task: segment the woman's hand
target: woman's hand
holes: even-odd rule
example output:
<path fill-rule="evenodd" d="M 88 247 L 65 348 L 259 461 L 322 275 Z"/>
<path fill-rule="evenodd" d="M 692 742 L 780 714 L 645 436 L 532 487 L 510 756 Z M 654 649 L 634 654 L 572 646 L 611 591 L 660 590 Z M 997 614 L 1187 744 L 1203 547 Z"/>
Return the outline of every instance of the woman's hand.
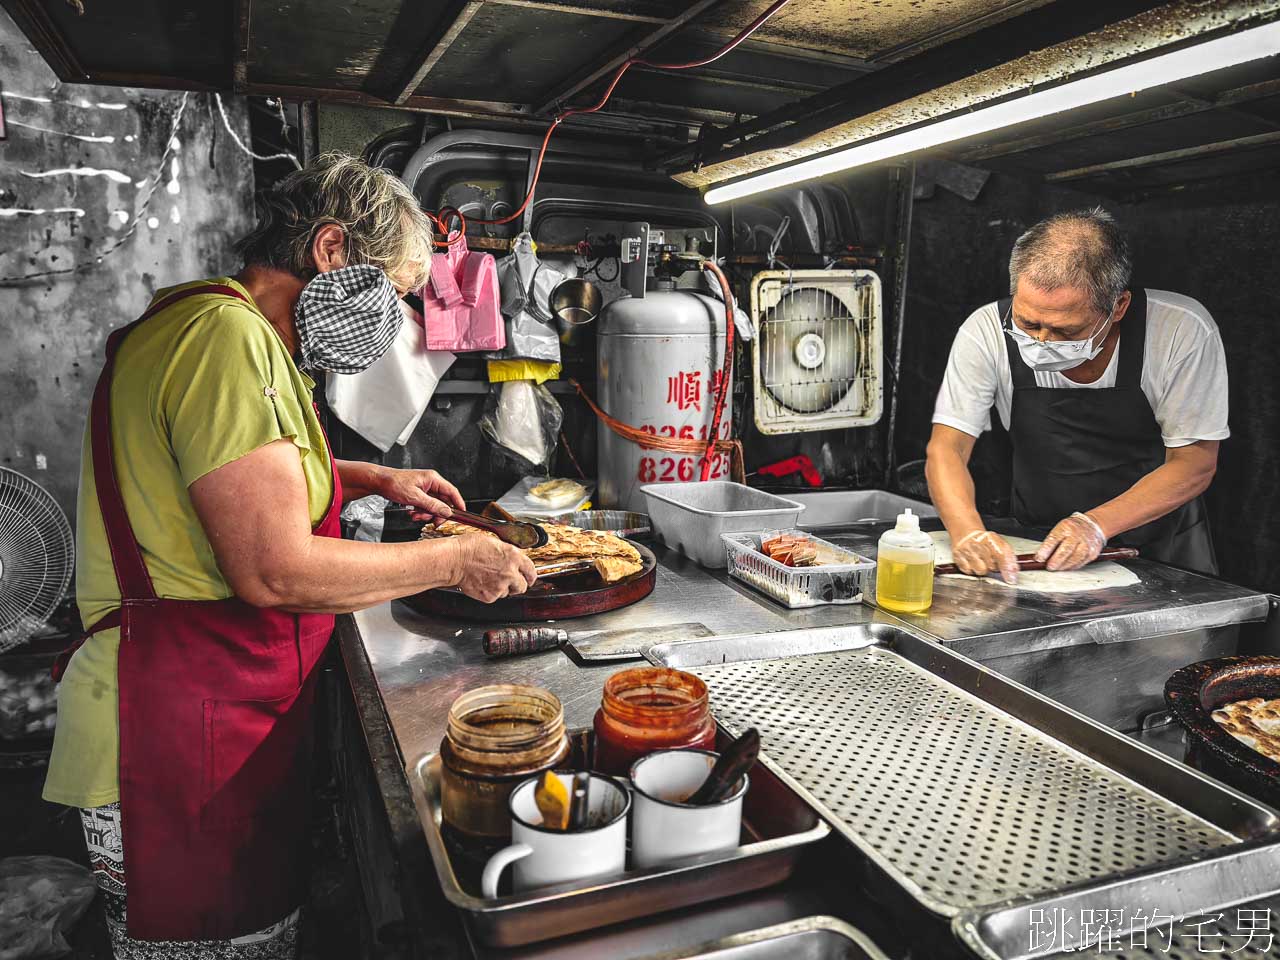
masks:
<path fill-rule="evenodd" d="M 460 552 L 457 586 L 468 596 L 487 603 L 512 595 L 523 593 L 538 579 L 533 563 L 524 552 L 487 534 L 465 534 L 454 539 Z"/>
<path fill-rule="evenodd" d="M 417 509 L 414 513 L 414 519 L 446 519 L 451 516 L 454 508 L 465 510 L 466 504 L 456 487 L 433 469 L 387 469 L 375 492 L 391 501 L 408 505 Z"/>

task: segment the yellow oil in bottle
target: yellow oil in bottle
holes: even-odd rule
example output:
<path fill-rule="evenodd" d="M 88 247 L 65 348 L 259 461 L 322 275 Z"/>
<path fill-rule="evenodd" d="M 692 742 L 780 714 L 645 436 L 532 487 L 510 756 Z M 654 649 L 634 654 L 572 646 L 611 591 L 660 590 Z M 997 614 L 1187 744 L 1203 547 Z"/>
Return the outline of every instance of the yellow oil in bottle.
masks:
<path fill-rule="evenodd" d="M 931 556 L 925 555 L 922 561 L 921 551 L 917 549 L 901 550 L 890 548 L 882 548 L 878 556 L 876 594 L 878 606 L 889 611 L 903 613 L 920 613 L 931 607 L 934 576 L 934 566 Z"/>
<path fill-rule="evenodd" d="M 886 531 L 879 540 L 877 560 L 876 601 L 879 607 L 892 612 L 913 614 L 924 612 L 931 606 L 934 575 L 934 552 L 932 538 L 920 529 L 918 516 L 907 508 L 898 518 L 894 528 Z"/>

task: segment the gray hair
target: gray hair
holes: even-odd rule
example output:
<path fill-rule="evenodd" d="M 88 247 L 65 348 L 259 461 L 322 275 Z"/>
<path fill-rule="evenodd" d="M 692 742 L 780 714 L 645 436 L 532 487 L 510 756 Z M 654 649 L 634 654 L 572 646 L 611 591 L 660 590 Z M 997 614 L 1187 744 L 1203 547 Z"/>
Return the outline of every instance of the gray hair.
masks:
<path fill-rule="evenodd" d="M 1132 257 L 1127 237 L 1113 216 L 1101 206 L 1055 214 L 1034 225 L 1019 237 L 1015 243 L 1009 261 L 1010 293 L 1016 295 L 1019 280 L 1023 275 L 1036 286 L 1050 291 L 1065 288 L 1074 288 L 1086 291 L 1094 308 L 1103 313 L 1109 312 L 1119 297 L 1128 289 L 1132 271 Z"/>
<path fill-rule="evenodd" d="M 280 180 L 257 197 L 258 223 L 236 246 L 245 263 L 274 267 L 308 279 L 317 272 L 310 250 L 316 230 L 327 223 L 341 226 L 347 235 L 347 265 L 366 264 L 380 268 L 392 279 L 414 290 L 423 285 L 429 274 L 433 236 L 431 222 L 408 187 L 397 177 L 383 169 L 371 167 L 358 158 L 330 152 Z"/>

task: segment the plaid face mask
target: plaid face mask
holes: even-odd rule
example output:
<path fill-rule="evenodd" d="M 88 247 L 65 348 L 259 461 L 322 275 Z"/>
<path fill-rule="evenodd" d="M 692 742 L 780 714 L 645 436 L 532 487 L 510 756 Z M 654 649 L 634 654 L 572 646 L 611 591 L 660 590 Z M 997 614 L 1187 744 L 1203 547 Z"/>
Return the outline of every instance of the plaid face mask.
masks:
<path fill-rule="evenodd" d="M 343 374 L 357 373 L 371 366 L 389 349 L 399 331 L 403 318 L 395 288 L 379 268 L 365 264 L 349 266 L 318 274 L 306 284 L 294 309 L 303 367 Z"/>

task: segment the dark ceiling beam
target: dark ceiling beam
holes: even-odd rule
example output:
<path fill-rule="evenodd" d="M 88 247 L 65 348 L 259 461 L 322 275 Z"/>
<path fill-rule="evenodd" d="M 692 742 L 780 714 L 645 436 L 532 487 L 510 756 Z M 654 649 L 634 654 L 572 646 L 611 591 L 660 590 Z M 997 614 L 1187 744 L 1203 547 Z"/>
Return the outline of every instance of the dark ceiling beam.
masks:
<path fill-rule="evenodd" d="M 624 62 L 645 52 L 724 0 L 694 0 L 679 14 L 625 48 L 612 54 L 594 67 L 589 68 L 561 84 L 545 95 L 535 112 L 544 114 L 554 109 L 561 103 L 617 70 Z"/>
<path fill-rule="evenodd" d="M 953 158 L 965 163 L 980 162 L 1052 146 L 1062 143 L 1120 131 L 1220 109 L 1224 107 L 1280 94 L 1280 78 L 1227 90 L 1210 99 L 1184 100 L 1170 104 L 1082 124 L 1059 128 L 1046 133 L 976 147 L 955 152 Z M 1251 118 L 1261 121 L 1263 118 L 1250 114 Z"/>
<path fill-rule="evenodd" d="M 1019 59 L 1027 55 L 1101 29 L 1164 5 L 1160 0 L 1108 0 L 1104 2 L 1059 2 L 1032 10 L 1010 20 L 1006 20 L 805 99 L 719 131 L 712 132 L 708 142 L 700 145 L 698 161 L 712 163 L 789 145 L 865 115 Z M 696 162 L 692 148 L 667 157 L 663 164 L 670 170 L 685 170 Z"/>
<path fill-rule="evenodd" d="M 606 19 L 620 20 L 641 23 L 654 23 L 659 24 L 667 22 L 664 17 L 598 8 L 588 7 L 576 4 L 553 2 L 543 2 L 543 0 L 486 0 L 493 5 L 514 7 Z"/>
<path fill-rule="evenodd" d="M 1044 178 L 1045 182 L 1058 183 L 1088 179 L 1113 173 L 1169 164 L 1218 155 L 1280 145 L 1280 130 L 1266 133 L 1204 144 L 1196 146 L 1080 167 L 1046 174 Z"/>
<path fill-rule="evenodd" d="M 87 83 L 90 75 L 81 63 L 59 28 L 49 15 L 43 2 L 39 0 L 0 0 L 0 4 L 8 13 L 18 27 L 27 37 L 60 80 L 67 82 Z"/>
<path fill-rule="evenodd" d="M 1220 97 L 1214 97 L 1206 98 L 1195 95 L 1176 86 L 1168 85 L 1164 89 L 1182 101 L 1197 105 L 1202 105 L 1219 113 L 1230 116 L 1272 129 L 1280 129 L 1280 123 L 1268 117 L 1243 109 L 1236 105 L 1220 102 Z"/>
<path fill-rule="evenodd" d="M 108 86 L 121 86 L 198 92 L 227 91 L 226 82 L 212 83 L 193 78 L 147 73 L 136 73 L 124 71 L 93 71 L 84 82 Z"/>
<path fill-rule="evenodd" d="M 810 92 L 820 88 L 810 84 L 759 75 L 750 76 L 722 71 L 703 70 L 689 71 L 686 79 L 713 85 L 729 86 L 780 93 L 801 93 Z M 667 77 L 671 76 L 671 72 L 642 67 L 632 67 L 628 77 L 634 74 Z"/>
<path fill-rule="evenodd" d="M 404 105 L 409 101 L 430 72 L 460 35 L 471 20 L 484 5 L 484 0 L 450 0 L 441 12 L 431 33 L 411 61 L 412 66 L 396 83 L 387 98 L 395 105 Z"/>
<path fill-rule="evenodd" d="M 242 92 L 246 94 L 271 96 L 294 100 L 313 100 L 381 108 L 396 108 L 480 119 L 528 119 L 530 115 L 528 107 L 522 104 L 508 102 L 467 100 L 420 96 L 412 96 L 399 105 L 360 90 L 291 85 L 266 82 L 250 82 Z"/>

